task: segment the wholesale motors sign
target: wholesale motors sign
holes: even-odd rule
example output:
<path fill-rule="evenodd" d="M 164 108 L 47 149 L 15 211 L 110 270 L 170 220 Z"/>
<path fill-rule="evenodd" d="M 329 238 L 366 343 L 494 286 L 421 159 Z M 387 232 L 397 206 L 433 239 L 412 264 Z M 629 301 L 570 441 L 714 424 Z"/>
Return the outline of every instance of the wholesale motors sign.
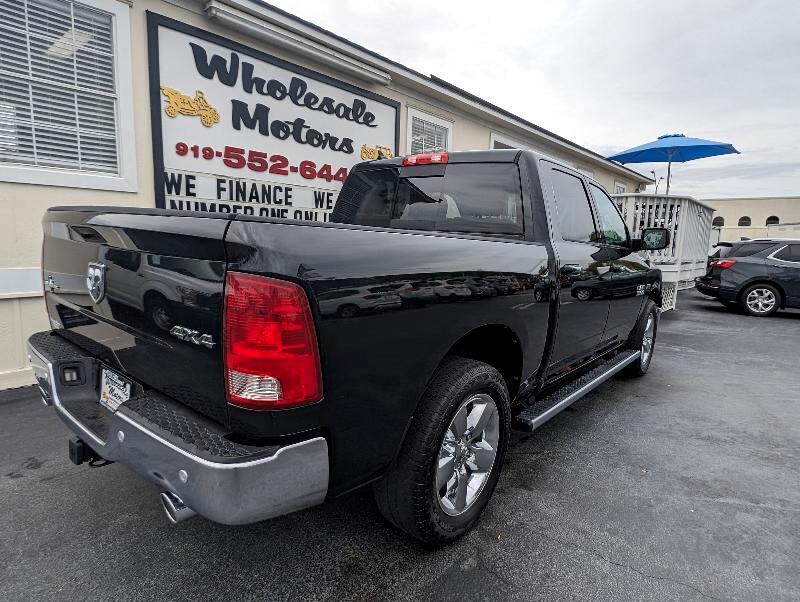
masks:
<path fill-rule="evenodd" d="M 148 13 L 151 106 L 154 148 L 156 207 L 193 211 L 218 211 L 275 218 L 327 221 L 343 181 L 356 162 L 397 153 L 400 103 L 289 63 L 240 44 L 153 13 Z"/>

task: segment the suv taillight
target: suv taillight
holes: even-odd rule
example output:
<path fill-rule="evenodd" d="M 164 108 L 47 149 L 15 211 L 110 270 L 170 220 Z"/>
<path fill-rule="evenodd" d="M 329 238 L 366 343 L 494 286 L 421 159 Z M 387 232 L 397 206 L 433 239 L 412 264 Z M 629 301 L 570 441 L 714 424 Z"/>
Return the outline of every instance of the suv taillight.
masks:
<path fill-rule="evenodd" d="M 736 264 L 736 260 L 732 259 L 719 259 L 714 261 L 709 265 L 712 267 L 716 267 L 720 269 L 727 269 Z"/>
<path fill-rule="evenodd" d="M 235 272 L 227 272 L 224 311 L 224 367 L 228 403 L 249 409 L 264 410 L 279 409 L 312 403 L 322 398 L 322 381 L 318 348 L 312 315 L 304 289 L 294 283 L 266 277 Z"/>

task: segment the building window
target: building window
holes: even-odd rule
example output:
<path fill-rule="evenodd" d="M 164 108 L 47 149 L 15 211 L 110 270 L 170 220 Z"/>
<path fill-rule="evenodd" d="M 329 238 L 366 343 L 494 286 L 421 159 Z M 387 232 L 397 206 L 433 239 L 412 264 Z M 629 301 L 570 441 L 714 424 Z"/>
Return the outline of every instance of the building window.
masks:
<path fill-rule="evenodd" d="M 781 222 L 778 216 L 769 216 L 766 220 L 765 226 L 775 225 L 777 225 Z"/>
<path fill-rule="evenodd" d="M 409 108 L 408 112 L 407 143 L 409 153 L 414 154 L 436 152 L 446 152 L 452 148 L 452 122 Z"/>
<path fill-rule="evenodd" d="M 738 226 L 751 226 L 751 218 L 748 216 L 743 216 L 739 218 L 738 222 Z"/>
<path fill-rule="evenodd" d="M 116 57 L 120 55 L 120 43 L 115 34 L 125 39 L 126 61 L 130 61 L 128 7 L 112 0 L 90 0 L 78 3 L 67 0 L 0 0 L 0 108 L 0 180 L 126 190 L 131 190 L 131 182 L 107 182 L 111 179 L 121 180 L 131 175 L 123 161 L 133 157 L 132 139 L 121 145 L 120 115 L 129 115 L 132 111 L 131 98 L 125 98 L 126 112 L 119 110 L 122 93 Z M 102 177 L 106 185 L 69 180 L 74 175 Z M 125 93 L 130 96 L 130 64 L 124 71 L 128 77 Z M 114 20 L 124 13 L 124 28 Z M 135 190 L 135 173 L 132 185 Z"/>
<path fill-rule="evenodd" d="M 718 217 L 714 217 L 712 222 L 712 226 L 717 227 L 724 227 L 725 223 L 724 217 L 720 216 L 716 216 Z"/>
<path fill-rule="evenodd" d="M 615 180 L 614 185 L 614 194 L 625 194 L 626 192 L 626 184 Z"/>

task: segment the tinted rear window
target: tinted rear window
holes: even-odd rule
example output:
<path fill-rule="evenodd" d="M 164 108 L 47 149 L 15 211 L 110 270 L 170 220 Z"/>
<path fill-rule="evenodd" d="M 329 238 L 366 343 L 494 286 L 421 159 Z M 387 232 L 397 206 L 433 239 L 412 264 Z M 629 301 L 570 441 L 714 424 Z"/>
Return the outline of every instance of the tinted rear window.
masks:
<path fill-rule="evenodd" d="M 726 255 L 730 257 L 746 257 L 754 255 L 771 247 L 776 243 L 766 242 L 768 243 L 748 243 L 738 246 L 734 245 Z"/>
<path fill-rule="evenodd" d="M 523 233 L 522 202 L 518 169 L 515 163 L 471 164 L 448 164 L 443 175 L 413 177 L 415 167 L 405 170 L 412 177 L 401 177 L 398 168 L 385 168 L 357 171 L 348 178 L 339 196 L 331 218 L 333 222 L 393 228 L 453 232 L 519 235 Z"/>

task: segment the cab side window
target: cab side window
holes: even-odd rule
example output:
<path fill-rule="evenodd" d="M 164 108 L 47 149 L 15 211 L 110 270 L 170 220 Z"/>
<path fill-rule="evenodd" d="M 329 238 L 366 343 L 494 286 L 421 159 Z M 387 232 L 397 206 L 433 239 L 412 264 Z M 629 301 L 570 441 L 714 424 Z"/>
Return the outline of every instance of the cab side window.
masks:
<path fill-rule="evenodd" d="M 612 199 L 599 187 L 590 183 L 591 191 L 597 207 L 601 242 L 613 245 L 628 245 L 628 235 L 623 221 Z"/>
<path fill-rule="evenodd" d="M 564 240 L 583 242 L 592 242 L 596 240 L 595 226 L 587 193 L 582 180 L 574 175 L 555 169 L 550 171 L 560 232 Z"/>

